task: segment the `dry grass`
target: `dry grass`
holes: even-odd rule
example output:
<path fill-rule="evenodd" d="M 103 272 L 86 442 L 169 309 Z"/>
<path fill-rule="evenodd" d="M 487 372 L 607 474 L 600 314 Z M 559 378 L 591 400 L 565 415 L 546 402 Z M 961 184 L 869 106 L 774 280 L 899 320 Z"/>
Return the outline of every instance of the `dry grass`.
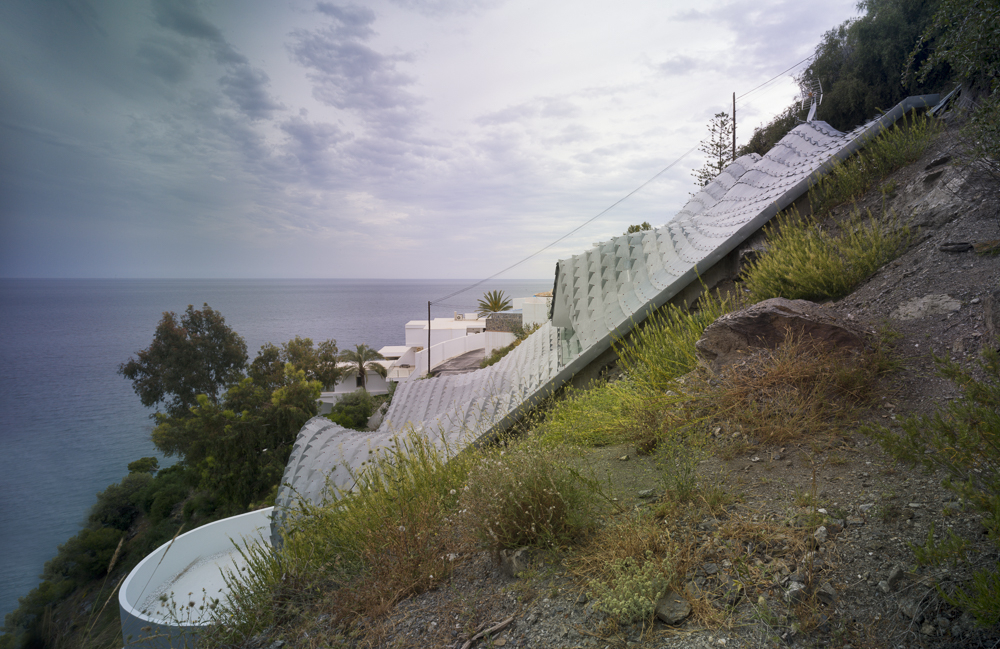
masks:
<path fill-rule="evenodd" d="M 705 375 L 694 405 L 728 430 L 738 430 L 751 439 L 762 443 L 779 444 L 806 437 L 812 440 L 836 437 L 855 418 L 857 408 L 866 403 L 872 393 L 874 383 L 887 369 L 883 355 L 877 351 L 865 350 L 857 353 L 820 347 L 808 340 L 791 338 L 774 350 L 760 349 L 713 379 Z"/>

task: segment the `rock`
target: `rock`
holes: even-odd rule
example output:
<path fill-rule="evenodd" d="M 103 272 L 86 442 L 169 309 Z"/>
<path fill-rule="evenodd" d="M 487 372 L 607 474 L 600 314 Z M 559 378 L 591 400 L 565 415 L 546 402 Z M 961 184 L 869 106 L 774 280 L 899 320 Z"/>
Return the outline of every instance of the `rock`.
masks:
<path fill-rule="evenodd" d="M 718 573 L 719 569 L 717 564 L 713 563 L 704 563 L 702 568 L 706 575 L 713 575 Z"/>
<path fill-rule="evenodd" d="M 919 623 L 924 618 L 920 611 L 919 602 L 913 599 L 905 599 L 899 602 L 899 610 L 908 618 L 912 619 L 915 623 Z"/>
<path fill-rule="evenodd" d="M 864 504 L 859 505 L 859 511 L 862 513 L 866 513 L 874 507 L 874 503 L 868 503 Z"/>
<path fill-rule="evenodd" d="M 704 592 L 700 586 L 694 581 L 690 581 L 685 584 L 685 592 L 689 598 L 694 599 L 699 599 L 704 596 Z"/>
<path fill-rule="evenodd" d="M 893 590 L 888 581 L 883 580 L 878 583 L 878 587 L 881 592 L 885 594 L 889 594 Z"/>
<path fill-rule="evenodd" d="M 936 630 L 933 624 L 927 622 L 921 626 L 920 633 L 926 636 L 932 636 L 936 634 Z"/>
<path fill-rule="evenodd" d="M 678 624 L 691 614 L 692 608 L 689 602 L 683 596 L 671 591 L 657 602 L 655 612 L 656 617 L 665 624 L 672 625 Z"/>
<path fill-rule="evenodd" d="M 889 576 L 887 580 L 888 584 L 892 590 L 895 590 L 905 574 L 902 568 L 896 565 L 891 571 Z"/>
<path fill-rule="evenodd" d="M 804 300 L 790 300 L 783 298 L 772 298 L 738 311 L 724 315 L 708 326 L 695 345 L 698 353 L 716 372 L 744 358 L 748 350 L 755 348 L 775 349 L 791 334 L 838 348 L 859 348 L 864 345 L 865 335 L 863 331 L 815 303 Z"/>
<path fill-rule="evenodd" d="M 846 521 L 847 525 L 852 526 L 860 526 L 864 525 L 864 519 L 857 517 L 847 517 Z"/>
<path fill-rule="evenodd" d="M 814 532 L 813 537 L 817 543 L 821 545 L 827 541 L 828 537 L 828 531 L 825 526 L 821 526 Z"/>
<path fill-rule="evenodd" d="M 655 493 L 655 490 L 651 488 L 652 489 L 647 489 L 639 491 L 638 494 L 639 497 L 644 499 L 653 497 Z"/>
<path fill-rule="evenodd" d="M 806 588 L 802 582 L 791 581 L 788 587 L 784 594 L 784 598 L 786 602 L 792 604 L 799 603 L 805 600 L 807 595 Z"/>
<path fill-rule="evenodd" d="M 500 555 L 500 566 L 503 573 L 510 577 L 515 577 L 531 568 L 532 558 L 529 550 L 525 548 L 521 548 L 516 550 L 501 550 Z"/>
<path fill-rule="evenodd" d="M 892 317 L 899 320 L 913 320 L 936 315 L 942 315 L 960 310 L 961 306 L 960 301 L 947 295 L 937 294 L 931 294 L 912 299 L 902 304 L 893 311 Z"/>
<path fill-rule="evenodd" d="M 630 455 L 625 455 L 618 458 L 621 461 L 627 461 L 630 459 L 629 456 Z"/>
<path fill-rule="evenodd" d="M 823 582 L 816 591 L 817 598 L 826 605 L 831 606 L 835 604 L 838 598 L 838 594 L 832 585 L 828 582 Z"/>

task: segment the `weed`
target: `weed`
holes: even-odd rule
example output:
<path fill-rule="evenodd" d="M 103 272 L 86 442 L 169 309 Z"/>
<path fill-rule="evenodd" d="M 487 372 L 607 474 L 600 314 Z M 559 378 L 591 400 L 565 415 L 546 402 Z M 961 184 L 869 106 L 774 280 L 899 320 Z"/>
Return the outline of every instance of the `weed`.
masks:
<path fill-rule="evenodd" d="M 935 358 L 942 376 L 956 382 L 965 398 L 953 400 L 932 416 L 910 417 L 901 423 L 901 434 L 884 427 L 866 429 L 890 455 L 908 464 L 922 466 L 929 471 L 942 470 L 948 474 L 942 485 L 987 515 L 983 519 L 994 542 L 1000 532 L 1000 404 L 1000 354 L 995 343 L 984 346 L 983 359 L 978 368 L 984 378 L 978 379 L 957 364 L 941 358 Z M 994 589 L 998 584 L 995 569 L 977 572 L 968 590 L 960 589 L 953 595 L 944 595 L 948 601 L 966 608 L 983 624 L 995 624 L 1000 618 L 1000 597 Z M 954 539 L 935 545 L 931 536 L 922 553 L 927 560 L 942 560 L 941 552 L 952 552 Z"/>
<path fill-rule="evenodd" d="M 867 144 L 862 151 L 839 164 L 809 191 L 813 212 L 825 211 L 835 206 L 858 198 L 894 171 L 917 160 L 940 129 L 937 121 L 925 116 L 919 116 L 914 112 L 898 124 L 884 131 L 876 138 Z M 882 192 L 888 195 L 896 184 L 890 180 L 891 189 Z"/>
<path fill-rule="evenodd" d="M 750 292 L 750 301 L 755 302 L 774 297 L 817 300 L 843 297 L 859 283 L 900 253 L 912 238 L 909 228 L 900 224 L 894 214 L 877 219 L 869 211 L 866 216 L 856 212 L 842 225 L 839 234 L 822 228 L 816 222 L 799 216 L 796 211 L 780 213 L 765 230 L 769 250 L 750 265 L 745 275 L 744 287 Z"/>
<path fill-rule="evenodd" d="M 694 343 L 700 338 L 706 327 L 728 311 L 733 305 L 719 295 L 707 293 L 699 302 L 697 310 L 688 311 L 676 306 L 669 304 L 650 315 L 639 329 L 626 340 L 618 342 L 615 347 L 619 360 L 619 365 L 640 394 L 661 394 L 676 386 L 676 380 L 698 366 Z"/>
<path fill-rule="evenodd" d="M 872 384 L 884 370 L 885 364 L 879 354 L 866 349 L 855 354 L 841 350 L 828 350 L 802 338 L 790 337 L 774 350 L 759 349 L 739 365 L 713 379 L 714 386 L 706 382 L 699 386 L 696 399 L 691 408 L 705 415 L 726 421 L 730 427 L 738 427 L 747 435 L 760 442 L 781 443 L 808 435 L 811 440 L 836 435 L 853 419 L 854 409 L 870 397 Z"/>
<path fill-rule="evenodd" d="M 590 582 L 589 587 L 597 601 L 596 606 L 621 622 L 628 623 L 651 619 L 657 601 L 665 594 L 670 583 L 675 577 L 672 564 L 667 558 L 659 559 L 655 558 L 652 551 L 647 550 L 642 559 L 629 558 L 614 560 L 608 568 L 609 576 L 605 579 L 595 579 Z"/>
<path fill-rule="evenodd" d="M 467 484 L 462 489 L 461 502 L 463 517 L 480 540 L 496 550 L 525 546 L 556 547 L 572 541 L 590 525 L 591 515 L 597 504 L 596 484 L 570 465 L 567 449 L 540 443 L 537 439 L 529 438 L 484 453 L 476 462 L 469 473 Z"/>
<path fill-rule="evenodd" d="M 318 506 L 302 501 L 288 519 L 281 556 L 285 569 L 295 575 L 308 575 L 312 584 L 332 582 L 351 586 L 339 591 L 335 606 L 337 617 L 375 614 L 386 609 L 402 598 L 434 586 L 447 577 L 453 567 L 448 555 L 454 555 L 460 539 L 451 520 L 474 453 L 464 453 L 452 458 L 448 448 L 439 448 L 419 434 L 412 432 L 396 439 L 391 446 L 378 450 L 360 473 L 352 473 L 357 485 L 351 493 L 332 489 Z"/>

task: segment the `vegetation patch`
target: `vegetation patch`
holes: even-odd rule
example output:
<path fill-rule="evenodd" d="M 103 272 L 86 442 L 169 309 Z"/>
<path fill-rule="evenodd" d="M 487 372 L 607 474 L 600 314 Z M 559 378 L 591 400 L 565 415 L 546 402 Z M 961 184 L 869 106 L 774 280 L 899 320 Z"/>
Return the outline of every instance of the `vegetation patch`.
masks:
<path fill-rule="evenodd" d="M 984 347 L 983 360 L 978 367 L 983 378 L 975 378 L 971 372 L 950 361 L 937 359 L 941 375 L 958 384 L 965 398 L 953 400 L 931 416 L 913 416 L 902 421 L 899 432 L 885 427 L 866 429 L 892 456 L 912 466 L 921 466 L 928 471 L 944 470 L 946 477 L 943 486 L 986 515 L 981 521 L 995 544 L 1000 538 L 1000 354 L 995 343 Z M 946 600 L 972 613 L 982 625 L 993 625 L 1000 621 L 1000 563 L 976 572 L 971 584 L 952 593 L 941 592 Z M 952 533 L 937 542 L 932 528 L 923 548 L 915 548 L 918 558 L 932 564 L 943 564 L 961 554 L 965 544 Z"/>
<path fill-rule="evenodd" d="M 794 299 L 822 300 L 842 297 L 879 268 L 902 252 L 912 239 L 910 228 L 900 224 L 894 214 L 877 218 L 857 213 L 839 227 L 839 232 L 832 232 L 810 219 L 802 218 L 795 212 L 780 213 L 765 229 L 768 249 L 766 253 L 751 264 L 745 275 L 743 284 L 752 303 L 775 297 Z"/>

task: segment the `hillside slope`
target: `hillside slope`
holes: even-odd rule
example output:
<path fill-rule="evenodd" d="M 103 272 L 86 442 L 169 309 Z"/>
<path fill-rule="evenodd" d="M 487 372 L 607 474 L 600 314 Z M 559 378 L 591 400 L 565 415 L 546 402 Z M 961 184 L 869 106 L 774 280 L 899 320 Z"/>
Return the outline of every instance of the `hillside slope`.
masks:
<path fill-rule="evenodd" d="M 864 422 L 892 425 L 908 413 L 929 413 L 960 394 L 955 386 L 935 373 L 934 354 L 972 368 L 1000 324 L 1000 259 L 944 244 L 1000 240 L 1000 183 L 990 175 L 963 163 L 962 145 L 952 128 L 941 135 L 919 161 L 896 172 L 860 201 L 860 207 L 888 207 L 920 229 L 912 247 L 845 298 L 827 306 L 872 330 L 887 326 L 899 333 L 893 351 L 903 366 L 879 385 L 878 405 L 859 414 L 854 431 L 839 437 L 799 441 L 771 447 L 720 431 L 717 451 L 697 468 L 707 481 L 724 486 L 739 502 L 672 523 L 671 535 L 689 537 L 684 556 L 686 592 L 695 612 L 677 625 L 617 626 L 596 608 L 570 554 L 533 553 L 521 578 L 509 577 L 488 552 L 463 557 L 450 580 L 434 590 L 403 600 L 382 618 L 362 620 L 347 640 L 319 617 L 295 622 L 268 638 L 282 637 L 295 646 L 337 645 L 395 647 L 461 646 L 474 628 L 514 618 L 507 626 L 474 646 L 537 647 L 764 647 L 768 646 L 939 647 L 995 646 L 1000 630 L 975 628 L 970 617 L 941 600 L 933 584 L 952 585 L 970 574 L 971 568 L 996 565 L 998 551 L 984 536 L 979 513 L 964 510 L 941 485 L 942 477 L 899 465 L 857 429 Z M 620 508 L 609 520 L 623 521 L 639 510 L 655 511 L 659 505 L 647 492 L 663 493 L 662 470 L 655 459 L 638 455 L 634 448 L 620 446 L 587 450 L 588 463 L 608 484 Z M 952 530 L 971 541 L 970 561 L 955 568 L 917 568 L 910 544 L 922 545 L 932 527 Z M 796 580 L 810 582 L 816 595 L 801 602 L 786 603 L 785 594 Z M 816 506 L 826 513 L 816 520 Z"/>

